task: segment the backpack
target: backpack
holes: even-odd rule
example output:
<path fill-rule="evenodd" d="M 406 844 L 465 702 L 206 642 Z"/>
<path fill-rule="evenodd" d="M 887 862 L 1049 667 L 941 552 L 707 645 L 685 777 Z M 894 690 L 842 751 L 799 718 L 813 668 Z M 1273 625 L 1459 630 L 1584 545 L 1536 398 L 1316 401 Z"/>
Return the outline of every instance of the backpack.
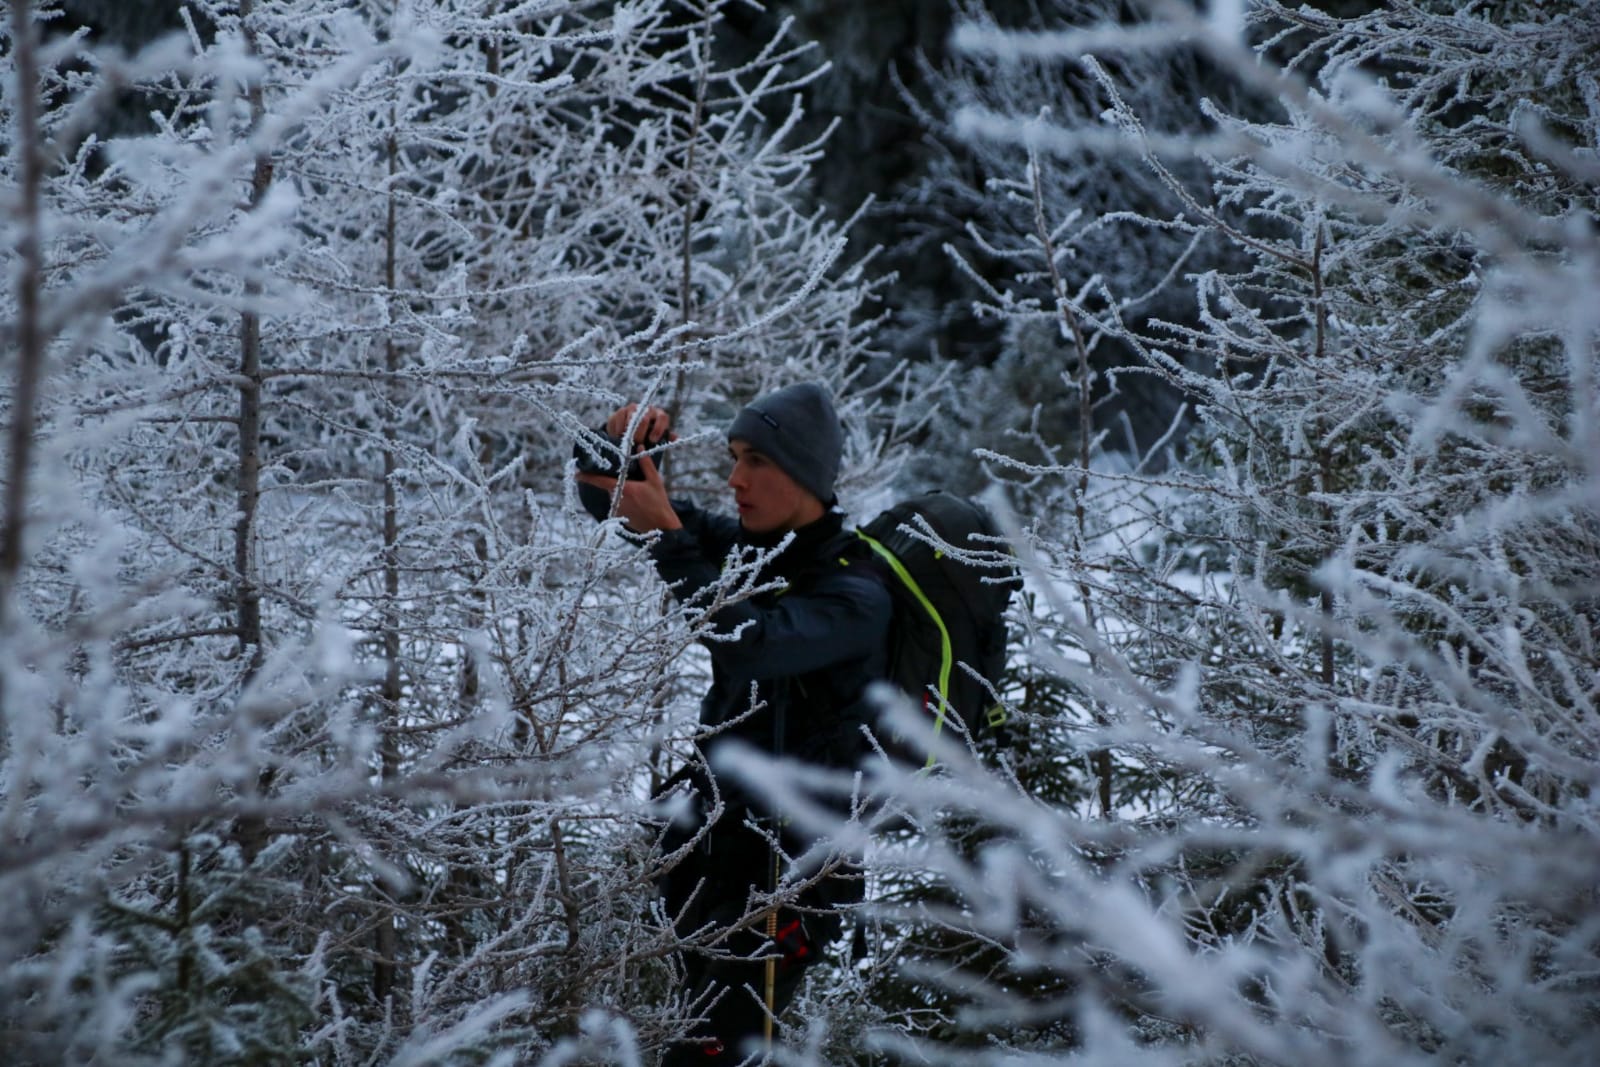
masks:
<path fill-rule="evenodd" d="M 985 686 L 958 665 L 965 663 L 997 690 L 1004 672 L 1007 634 L 1004 614 L 1013 588 L 1020 585 L 1020 574 L 1013 563 L 979 567 L 953 557 L 907 531 L 933 532 L 937 539 L 955 548 L 988 553 L 1005 550 L 1002 542 L 983 539 L 999 537 L 999 530 L 986 509 L 961 497 L 936 490 L 898 503 L 856 531 L 877 559 L 894 606 L 889 639 L 889 680 L 914 698 L 933 716 L 935 734 L 942 728 L 947 709 L 954 710 L 973 735 L 1002 726 L 1006 714 Z"/>

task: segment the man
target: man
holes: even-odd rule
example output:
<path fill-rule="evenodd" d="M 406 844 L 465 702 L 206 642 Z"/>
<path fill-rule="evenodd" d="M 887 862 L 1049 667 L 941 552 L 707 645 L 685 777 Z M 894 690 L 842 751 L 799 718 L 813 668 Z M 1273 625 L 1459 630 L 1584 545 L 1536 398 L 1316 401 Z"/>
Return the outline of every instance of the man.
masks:
<path fill-rule="evenodd" d="M 884 677 L 891 602 L 834 503 L 843 438 L 829 391 L 816 382 L 780 389 L 740 410 L 727 431 L 736 518 L 706 512 L 683 500 L 669 499 L 656 466 L 646 454 L 636 459 L 642 477 L 626 479 L 615 511 L 635 533 L 657 533 L 650 550 L 657 571 L 685 604 L 716 583 L 729 556 L 743 549 L 771 550 L 792 533 L 793 539 L 759 576 L 782 581 L 783 588 L 722 607 L 710 618 L 713 682 L 701 705 L 701 725 L 715 732 L 710 747 L 734 737 L 766 751 L 826 766 L 852 766 L 865 751 L 861 727 L 872 719 L 863 694 L 869 682 Z M 858 879 L 824 878 L 780 912 L 770 939 L 781 954 L 770 983 L 766 963 L 726 959 L 727 952 L 750 957 L 769 939 L 760 927 L 729 939 L 721 957 L 693 954 L 685 962 L 691 996 L 719 998 L 689 1042 L 672 1050 L 664 1064 L 715 1062 L 725 1048 L 735 1060 L 743 1045 L 763 1032 L 769 995 L 776 1016 L 795 992 L 803 968 L 841 929 L 838 906 L 861 899 Z M 751 893 L 769 891 L 776 877 L 773 854 L 757 825 L 766 810 L 731 782 L 717 780 L 716 791 L 726 806 L 693 853 L 667 876 L 663 895 L 681 933 L 728 926 L 749 914 Z M 668 439 L 671 424 L 665 411 L 628 405 L 609 416 L 605 431 L 618 440 L 632 424 L 637 444 Z M 694 801 L 693 825 L 671 829 L 663 846 L 672 852 L 703 828 L 714 786 L 703 766 L 692 766 L 669 783 L 688 782 Z M 603 519 L 615 493 L 616 478 L 582 472 L 586 506 Z M 808 845 L 786 828 L 780 834 L 791 856 Z"/>

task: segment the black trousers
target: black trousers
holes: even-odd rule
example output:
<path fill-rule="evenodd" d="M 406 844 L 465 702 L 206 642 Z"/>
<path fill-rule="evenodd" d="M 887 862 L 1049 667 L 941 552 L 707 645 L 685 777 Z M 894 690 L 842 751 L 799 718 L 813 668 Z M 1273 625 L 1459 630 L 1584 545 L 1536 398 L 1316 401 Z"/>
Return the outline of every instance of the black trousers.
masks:
<path fill-rule="evenodd" d="M 776 936 L 769 937 L 765 918 L 716 942 L 711 948 L 691 948 L 684 952 L 685 988 L 693 1004 L 715 999 L 704 1019 L 662 1063 L 737 1063 L 746 1045 L 765 1031 L 766 956 L 775 956 L 772 1016 L 779 1017 L 798 991 L 805 970 L 842 931 L 842 909 L 862 900 L 862 881 L 853 865 L 844 865 L 796 893 L 776 915 Z M 759 827 L 772 828 L 772 818 L 753 809 L 748 799 L 723 787 L 724 810 L 692 852 L 665 876 L 661 885 L 664 902 L 681 936 L 727 930 L 751 912 L 754 894 L 769 892 L 780 874 L 775 853 Z M 669 852 L 682 848 L 706 824 L 710 783 L 702 766 L 677 774 L 662 789 L 666 794 L 682 783 L 693 792 L 690 819 L 667 828 L 662 847 Z M 778 836 L 785 853 L 796 856 L 813 843 L 780 825 Z M 786 872 L 804 882 L 804 872 Z"/>

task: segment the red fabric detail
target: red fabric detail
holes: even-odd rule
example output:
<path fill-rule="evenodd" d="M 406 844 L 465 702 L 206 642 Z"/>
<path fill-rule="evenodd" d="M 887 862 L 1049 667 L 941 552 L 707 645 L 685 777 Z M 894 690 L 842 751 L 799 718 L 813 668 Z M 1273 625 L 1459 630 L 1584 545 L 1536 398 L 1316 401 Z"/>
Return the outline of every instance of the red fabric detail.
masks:
<path fill-rule="evenodd" d="M 780 965 L 785 968 L 802 965 L 809 960 L 811 953 L 811 946 L 800 919 L 794 919 L 779 929 L 774 936 L 774 940 L 781 953 Z"/>

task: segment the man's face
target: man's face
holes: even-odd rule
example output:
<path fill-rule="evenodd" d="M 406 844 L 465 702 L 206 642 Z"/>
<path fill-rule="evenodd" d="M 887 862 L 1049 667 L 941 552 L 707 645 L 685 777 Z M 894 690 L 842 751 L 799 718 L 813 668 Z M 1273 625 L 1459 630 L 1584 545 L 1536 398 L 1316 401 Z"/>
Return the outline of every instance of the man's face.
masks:
<path fill-rule="evenodd" d="M 815 496 L 803 488 L 767 456 L 740 439 L 729 442 L 734 466 L 727 483 L 733 491 L 740 520 L 745 529 L 753 533 L 764 534 L 796 529 L 820 517 L 824 509 Z"/>

